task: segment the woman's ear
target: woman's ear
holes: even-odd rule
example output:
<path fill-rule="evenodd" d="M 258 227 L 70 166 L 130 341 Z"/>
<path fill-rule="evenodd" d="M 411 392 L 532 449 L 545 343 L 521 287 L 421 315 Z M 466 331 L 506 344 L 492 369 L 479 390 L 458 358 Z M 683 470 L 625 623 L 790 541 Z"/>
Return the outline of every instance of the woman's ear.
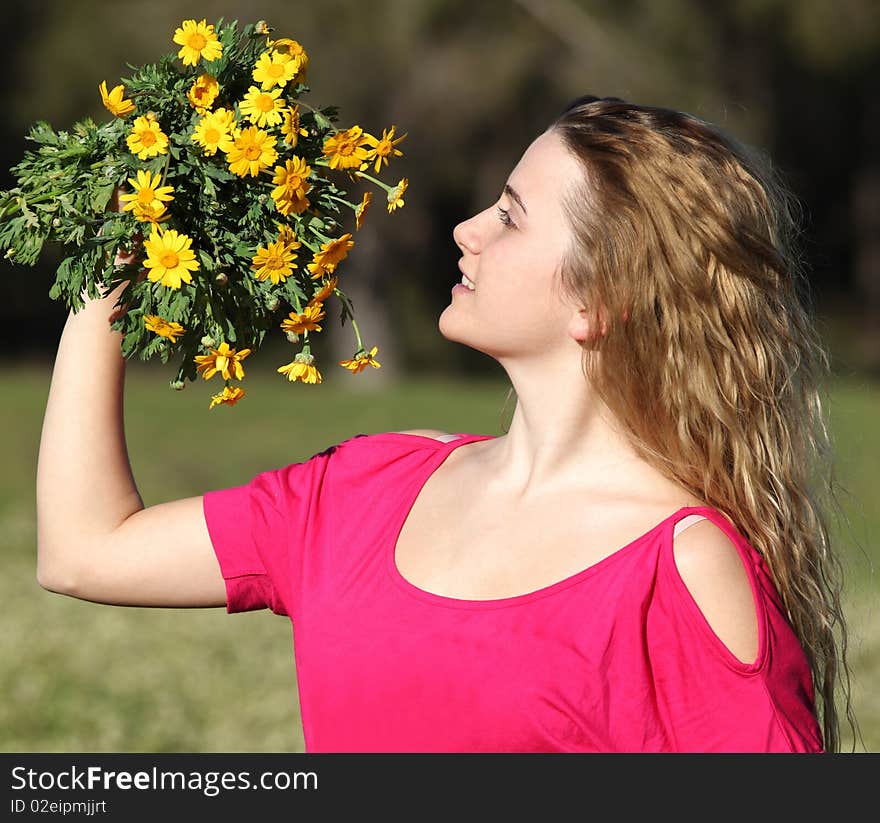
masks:
<path fill-rule="evenodd" d="M 571 337 L 580 344 L 587 344 L 593 342 L 607 333 L 606 312 L 601 307 L 598 311 L 581 308 L 573 315 L 569 325 L 568 332 Z"/>

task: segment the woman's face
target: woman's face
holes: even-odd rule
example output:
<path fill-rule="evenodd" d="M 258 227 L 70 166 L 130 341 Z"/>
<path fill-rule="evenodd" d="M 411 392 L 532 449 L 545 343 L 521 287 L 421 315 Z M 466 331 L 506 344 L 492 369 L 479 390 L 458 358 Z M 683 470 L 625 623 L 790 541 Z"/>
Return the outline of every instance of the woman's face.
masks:
<path fill-rule="evenodd" d="M 475 285 L 473 292 L 460 285 L 453 289 L 451 302 L 438 319 L 439 331 L 448 339 L 468 345 L 496 358 L 543 356 L 577 344 L 566 330 L 578 309 L 563 300 L 558 282 L 561 259 L 570 241 L 570 230 L 562 209 L 562 194 L 573 181 L 581 179 L 582 168 L 553 131 L 544 132 L 530 145 L 510 175 L 496 203 L 455 227 L 453 236 L 462 253 L 459 268 Z"/>

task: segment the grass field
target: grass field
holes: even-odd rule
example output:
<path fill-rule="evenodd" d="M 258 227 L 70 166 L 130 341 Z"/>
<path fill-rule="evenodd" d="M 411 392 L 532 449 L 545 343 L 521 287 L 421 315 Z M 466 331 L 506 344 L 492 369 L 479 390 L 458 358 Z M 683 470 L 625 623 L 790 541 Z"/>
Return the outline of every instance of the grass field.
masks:
<path fill-rule="evenodd" d="M 0 374 L 5 470 L 0 475 L 0 532 L 3 536 L 0 593 L 7 614 L 0 649 L 0 751 L 17 752 L 303 752 L 289 620 L 264 611 L 228 616 L 223 609 L 155 609 L 102 606 L 45 592 L 35 581 L 35 478 L 39 439 L 51 371 L 49 364 L 11 366 Z M 248 397 L 236 407 L 207 410 L 210 394 L 206 385 L 190 384 L 182 394 L 167 390 L 170 367 L 131 363 L 126 387 L 126 424 L 129 455 L 146 506 L 246 482 L 257 472 L 301 459 L 355 434 L 416 428 L 498 433 L 507 384 L 498 380 L 406 380 L 377 392 L 347 390 L 346 380 L 370 380 L 370 375 L 345 375 L 320 387 L 292 386 L 270 370 L 248 369 Z M 877 536 L 880 532 L 876 485 L 880 438 L 876 425 L 880 386 L 850 377 L 833 385 L 831 415 L 839 458 L 839 480 L 852 495 L 842 501 L 852 524 L 840 536 L 852 585 L 847 594 L 855 701 L 866 751 L 880 752 L 880 623 L 878 617 Z M 844 728 L 846 748 L 852 740 Z"/>

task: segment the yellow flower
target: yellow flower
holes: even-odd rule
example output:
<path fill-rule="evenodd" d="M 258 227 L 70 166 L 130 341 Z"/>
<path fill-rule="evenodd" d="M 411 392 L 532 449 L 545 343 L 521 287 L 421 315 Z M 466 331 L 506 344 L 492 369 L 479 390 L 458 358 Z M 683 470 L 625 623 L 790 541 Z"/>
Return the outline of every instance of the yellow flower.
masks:
<path fill-rule="evenodd" d="M 219 372 L 225 380 L 231 379 L 232 374 L 239 380 L 243 379 L 245 373 L 240 361 L 244 359 L 251 353 L 251 349 L 243 349 L 239 351 L 234 350 L 224 341 L 216 348 L 210 348 L 210 354 L 194 356 L 194 360 L 197 364 L 197 371 L 201 373 L 206 381 Z"/>
<path fill-rule="evenodd" d="M 160 282 L 164 286 L 174 289 L 180 289 L 181 281 L 189 283 L 193 280 L 189 271 L 198 269 L 200 266 L 191 247 L 192 239 L 184 234 L 179 234 L 174 228 L 163 232 L 154 224 L 150 238 L 144 241 L 147 257 L 143 266 L 149 270 L 148 277 L 151 282 Z"/>
<path fill-rule="evenodd" d="M 339 131 L 325 140 L 322 149 L 324 155 L 329 158 L 329 166 L 333 169 L 359 168 L 367 157 L 367 149 L 362 147 L 367 144 L 367 137 L 359 126 L 355 125 L 343 131 Z"/>
<path fill-rule="evenodd" d="M 367 212 L 372 199 L 372 193 L 369 191 L 365 192 L 361 203 L 357 206 L 355 211 L 356 225 L 356 230 L 359 230 L 362 226 L 363 220 Z"/>
<path fill-rule="evenodd" d="M 284 366 L 278 368 L 277 372 L 284 374 L 288 377 L 289 381 L 294 382 L 299 379 L 301 382 L 311 384 L 320 384 L 322 380 L 321 374 L 314 365 L 295 360 Z"/>
<path fill-rule="evenodd" d="M 296 192 L 292 192 L 282 187 L 273 191 L 272 195 L 276 208 L 282 215 L 287 216 L 292 212 L 296 214 L 300 214 L 306 210 L 310 205 L 308 198 L 298 196 Z M 281 193 L 280 197 L 278 194 L 279 190 Z"/>
<path fill-rule="evenodd" d="M 134 193 L 120 195 L 120 200 L 127 202 L 122 211 L 133 211 L 139 207 L 145 213 L 149 206 L 154 210 L 164 210 L 164 203 L 174 199 L 172 194 L 174 190 L 172 186 L 160 186 L 161 176 L 158 172 L 153 174 L 148 170 L 138 170 L 137 171 L 137 179 L 128 178 L 128 183 L 134 187 Z"/>
<path fill-rule="evenodd" d="M 144 116 L 137 117 L 134 123 L 132 132 L 126 139 L 129 150 L 141 160 L 145 160 L 157 155 L 167 153 L 168 137 L 163 133 L 159 124 L 153 115 L 149 114 Z"/>
<path fill-rule="evenodd" d="M 266 45 L 271 49 L 273 56 L 283 60 L 291 61 L 297 64 L 297 70 L 292 80 L 294 84 L 305 81 L 305 75 L 309 60 L 307 53 L 297 41 L 287 38 L 281 38 L 275 41 L 269 40 Z"/>
<path fill-rule="evenodd" d="M 369 353 L 362 351 L 357 354 L 354 359 L 340 361 L 339 365 L 351 370 L 352 374 L 356 374 L 363 370 L 368 364 L 374 368 L 380 368 L 381 364 L 374 359 L 378 349 L 375 345 Z"/>
<path fill-rule="evenodd" d="M 213 409 L 216 405 L 224 404 L 232 406 L 245 396 L 246 391 L 239 387 L 235 387 L 225 386 L 222 393 L 216 394 L 212 396 L 209 410 Z"/>
<path fill-rule="evenodd" d="M 284 281 L 292 273 L 293 261 L 297 256 L 292 249 L 299 247 L 299 242 L 294 246 L 279 240 L 269 243 L 268 248 L 260 246 L 256 255 L 252 259 L 251 268 L 255 270 L 255 277 L 259 280 L 264 281 L 268 279 L 274 284 Z"/>
<path fill-rule="evenodd" d="M 337 264 L 347 257 L 349 251 L 353 246 L 355 242 L 350 239 L 352 235 L 347 233 L 338 238 L 330 241 L 321 245 L 321 248 L 316 257 L 320 256 L 320 262 L 327 272 L 332 273 L 335 269 Z"/>
<path fill-rule="evenodd" d="M 309 306 L 316 305 L 321 303 L 334 293 L 339 277 L 333 276 L 323 285 L 319 292 L 314 295 L 307 305 Z"/>
<path fill-rule="evenodd" d="M 300 127 L 300 123 L 299 106 L 295 105 L 284 110 L 284 120 L 279 128 L 284 138 L 284 142 L 292 147 L 296 147 L 299 136 L 308 136 L 308 130 Z"/>
<path fill-rule="evenodd" d="M 402 178 L 396 187 L 389 192 L 387 197 L 388 203 L 388 213 L 391 213 L 398 208 L 402 208 L 404 205 L 403 195 L 407 189 L 408 185 L 408 178 Z"/>
<path fill-rule="evenodd" d="M 217 97 L 219 93 L 219 85 L 215 77 L 207 73 L 202 73 L 194 82 L 187 94 L 187 98 L 199 114 L 206 114 Z"/>
<path fill-rule="evenodd" d="M 301 245 L 296 235 L 293 230 L 289 225 L 282 223 L 276 223 L 276 228 L 278 232 L 278 241 L 293 248 L 299 248 Z"/>
<path fill-rule="evenodd" d="M 322 327 L 317 323 L 324 318 L 325 314 L 320 303 L 311 303 L 306 306 L 301 314 L 294 312 L 290 312 L 287 318 L 281 322 L 280 327 L 284 332 L 292 332 L 296 334 L 301 334 L 307 331 L 321 331 Z"/>
<path fill-rule="evenodd" d="M 99 88 L 104 106 L 115 116 L 119 117 L 123 117 L 133 112 L 135 109 L 134 103 L 130 100 L 124 99 L 124 86 L 121 84 L 115 86 L 108 94 L 106 81 L 102 81 Z"/>
<path fill-rule="evenodd" d="M 184 327 L 177 322 L 167 321 L 156 315 L 144 315 L 144 324 L 146 328 L 162 337 L 169 339 L 173 343 L 177 343 L 177 337 L 185 332 Z"/>
<path fill-rule="evenodd" d="M 277 187 L 270 193 L 279 211 L 286 216 L 291 211 L 301 213 L 309 206 L 309 202 L 305 195 L 311 188 L 308 178 L 312 171 L 304 159 L 295 156 L 285 161 L 285 166 L 276 166 L 274 170 L 273 184 Z"/>
<path fill-rule="evenodd" d="M 390 130 L 383 130 L 382 138 L 378 139 L 368 134 L 364 136 L 373 147 L 367 154 L 367 160 L 375 159 L 374 171 L 378 173 L 382 164 L 387 165 L 389 156 L 402 156 L 402 152 L 394 147 L 405 138 L 408 133 L 403 134 L 395 140 L 393 138 L 395 133 L 396 125 L 392 125 Z"/>
<path fill-rule="evenodd" d="M 170 216 L 167 212 L 163 203 L 158 206 L 151 204 L 143 205 L 136 202 L 131 212 L 140 222 L 148 222 L 154 225 L 158 223 L 166 221 Z"/>
<path fill-rule="evenodd" d="M 295 76 L 299 68 L 299 62 L 294 60 L 288 60 L 279 55 L 264 51 L 259 57 L 251 75 L 255 81 L 261 84 L 263 90 L 270 89 L 275 86 L 283 87 Z"/>
<path fill-rule="evenodd" d="M 176 28 L 173 38 L 173 42 L 181 46 L 177 56 L 183 61 L 184 65 L 196 65 L 199 59 L 209 62 L 222 56 L 222 45 L 215 34 L 213 25 L 206 24 L 206 18 L 197 23 L 194 19 L 183 20 L 181 27 Z"/>
<path fill-rule="evenodd" d="M 254 124 L 261 127 L 273 126 L 279 124 L 283 118 L 283 113 L 286 108 L 286 102 L 284 98 L 279 98 L 282 92 L 282 88 L 270 89 L 264 92 L 258 87 L 252 85 L 239 105 L 241 114 Z"/>
<path fill-rule="evenodd" d="M 210 112 L 201 117 L 196 126 L 192 136 L 192 141 L 202 147 L 205 155 L 215 155 L 218 149 L 227 154 L 233 146 L 232 125 L 234 121 L 234 113 L 223 108 L 219 108 L 213 112 Z"/>
<path fill-rule="evenodd" d="M 255 126 L 250 126 L 234 134 L 233 145 L 227 153 L 230 170 L 234 173 L 244 178 L 248 173 L 255 178 L 264 169 L 273 164 L 278 157 L 278 153 L 274 148 L 277 139 Z"/>

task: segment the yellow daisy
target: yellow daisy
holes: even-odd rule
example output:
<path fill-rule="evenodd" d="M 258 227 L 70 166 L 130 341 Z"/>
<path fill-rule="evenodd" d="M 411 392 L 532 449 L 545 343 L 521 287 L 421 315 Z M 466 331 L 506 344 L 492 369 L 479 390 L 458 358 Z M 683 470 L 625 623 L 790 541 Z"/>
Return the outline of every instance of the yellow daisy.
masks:
<path fill-rule="evenodd" d="M 287 38 L 281 38 L 274 41 L 269 40 L 267 45 L 271 50 L 274 57 L 293 62 L 297 64 L 297 71 L 291 81 L 295 84 L 304 81 L 309 59 L 307 53 L 298 41 Z"/>
<path fill-rule="evenodd" d="M 142 161 L 167 152 L 168 138 L 162 131 L 160 126 L 152 113 L 136 118 L 134 122 L 132 132 L 126 139 L 129 150 Z"/>
<path fill-rule="evenodd" d="M 404 201 L 402 197 L 408 186 L 408 178 L 402 178 L 396 187 L 389 192 L 387 197 L 388 203 L 387 209 L 389 214 L 395 210 L 404 206 Z"/>
<path fill-rule="evenodd" d="M 300 214 L 310 207 L 310 201 L 305 197 L 301 197 L 294 191 L 282 187 L 273 191 L 271 195 L 274 201 L 276 208 L 282 215 L 286 216 L 291 213 Z M 280 190 L 281 194 L 277 194 Z"/>
<path fill-rule="evenodd" d="M 134 189 L 134 193 L 122 194 L 119 199 L 127 203 L 122 211 L 133 211 L 137 206 L 144 210 L 148 207 L 154 209 L 165 209 L 164 203 L 173 201 L 173 186 L 160 186 L 161 180 L 161 174 L 139 169 L 136 173 L 138 179 L 128 178 L 128 182 Z"/>
<path fill-rule="evenodd" d="M 296 334 L 301 334 L 307 331 L 321 331 L 322 327 L 317 323 L 325 317 L 325 313 L 320 303 L 311 303 L 306 306 L 301 314 L 294 312 L 290 312 L 287 318 L 281 322 L 280 327 L 284 332 L 292 332 Z"/>
<path fill-rule="evenodd" d="M 284 110 L 284 118 L 280 130 L 285 142 L 292 147 L 296 147 L 299 136 L 308 136 L 308 130 L 300 126 L 300 121 L 299 108 L 296 104 Z"/>
<path fill-rule="evenodd" d="M 299 62 L 285 59 L 280 55 L 265 51 L 258 59 L 252 73 L 253 80 L 260 83 L 263 90 L 271 89 L 275 86 L 283 87 L 295 76 L 299 68 Z"/>
<path fill-rule="evenodd" d="M 366 139 L 373 147 L 367 154 L 368 161 L 375 158 L 374 172 L 378 173 L 382 164 L 387 165 L 389 156 L 402 156 L 402 152 L 394 147 L 405 138 L 408 133 L 406 133 L 394 140 L 396 125 L 392 125 L 390 130 L 383 129 L 383 134 L 380 140 L 369 134 L 365 135 Z"/>
<path fill-rule="evenodd" d="M 349 232 L 338 238 L 322 244 L 319 254 L 321 258 L 321 263 L 328 272 L 332 273 L 335 269 L 337 264 L 347 257 L 349 250 L 354 246 L 354 241 L 350 239 L 352 236 Z"/>
<path fill-rule="evenodd" d="M 339 131 L 325 140 L 322 149 L 324 156 L 329 157 L 329 167 L 333 169 L 339 169 L 358 168 L 367 158 L 367 149 L 362 147 L 368 143 L 367 137 L 359 126 L 355 125 L 345 130 Z"/>
<path fill-rule="evenodd" d="M 233 137 L 233 146 L 226 152 L 230 170 L 234 173 L 242 177 L 248 174 L 255 178 L 264 169 L 270 166 L 277 160 L 278 154 L 274 147 L 276 143 L 275 137 L 255 126 L 250 126 L 235 133 Z"/>
<path fill-rule="evenodd" d="M 283 119 L 283 113 L 286 108 L 286 100 L 280 97 L 283 88 L 271 89 L 264 91 L 257 87 L 252 85 L 239 105 L 242 116 L 246 118 L 256 125 L 262 127 L 278 125 Z"/>
<path fill-rule="evenodd" d="M 151 282 L 160 282 L 164 286 L 174 289 L 179 289 L 182 281 L 188 283 L 192 281 L 190 271 L 201 268 L 191 247 L 192 238 L 173 229 L 162 232 L 158 226 L 154 225 L 150 238 L 144 241 L 147 257 L 143 265 L 149 270 L 148 277 Z"/>
<path fill-rule="evenodd" d="M 170 216 L 163 203 L 156 206 L 155 203 L 144 205 L 135 202 L 132 212 L 135 217 L 140 221 L 155 224 L 168 220 Z"/>
<path fill-rule="evenodd" d="M 244 359 L 251 353 L 251 349 L 242 349 L 238 351 L 232 348 L 224 341 L 216 348 L 210 348 L 210 353 L 206 355 L 196 355 L 193 360 L 197 363 L 197 371 L 201 373 L 206 381 L 219 372 L 225 380 L 232 379 L 232 375 L 239 380 L 243 379 L 245 373 L 240 361 Z"/>
<path fill-rule="evenodd" d="M 301 244 L 293 230 L 290 226 L 284 223 L 276 223 L 276 228 L 278 232 L 278 241 L 291 246 L 291 248 L 299 248 Z"/>
<path fill-rule="evenodd" d="M 194 82 L 187 94 L 187 98 L 199 114 L 206 114 L 217 97 L 219 93 L 219 85 L 215 77 L 207 73 L 202 73 Z"/>
<path fill-rule="evenodd" d="M 323 285 L 319 292 L 314 295 L 307 305 L 317 305 L 321 303 L 334 293 L 338 280 L 338 276 L 333 276 Z"/>
<path fill-rule="evenodd" d="M 146 328 L 160 336 L 168 339 L 173 343 L 177 343 L 177 337 L 185 332 L 184 327 L 178 323 L 173 321 L 167 321 L 157 315 L 144 315 L 144 324 Z"/>
<path fill-rule="evenodd" d="M 124 86 L 121 84 L 115 86 L 108 94 L 106 81 L 102 81 L 99 87 L 103 104 L 114 116 L 123 117 L 133 112 L 135 108 L 133 101 L 124 99 Z"/>
<path fill-rule="evenodd" d="M 367 212 L 372 199 L 372 192 L 369 191 L 365 192 L 361 203 L 357 206 L 355 211 L 356 225 L 356 230 L 359 230 L 362 226 L 364 218 Z"/>
<path fill-rule="evenodd" d="M 312 171 L 310 166 L 300 157 L 294 156 L 286 160 L 284 166 L 275 166 L 274 171 L 273 182 L 276 186 L 271 193 L 278 209 L 282 214 L 286 215 L 293 211 L 300 213 L 310 206 L 306 194 L 311 188 L 308 178 Z"/>
<path fill-rule="evenodd" d="M 213 112 L 209 112 L 199 119 L 192 136 L 192 141 L 202 147 L 205 155 L 215 155 L 218 149 L 227 154 L 233 146 L 232 128 L 234 121 L 234 113 L 223 108 L 219 108 Z"/>
<path fill-rule="evenodd" d="M 176 28 L 173 38 L 173 42 L 181 46 L 177 56 L 183 61 L 184 65 L 196 65 L 200 58 L 209 62 L 222 56 L 222 45 L 214 31 L 214 26 L 206 23 L 206 18 L 197 23 L 194 19 L 183 20 L 181 27 Z"/>
<path fill-rule="evenodd" d="M 285 281 L 287 277 L 291 275 L 293 267 L 293 261 L 297 256 L 292 246 L 281 241 L 269 242 L 268 247 L 259 247 L 256 255 L 252 259 L 251 268 L 255 270 L 255 277 L 259 280 L 264 281 L 268 279 L 274 284 Z"/>
<path fill-rule="evenodd" d="M 221 393 L 213 395 L 209 407 L 209 411 L 216 406 L 222 404 L 232 406 L 245 396 L 246 391 L 239 387 L 235 387 L 225 386 Z"/>
<path fill-rule="evenodd" d="M 356 374 L 363 370 L 368 364 L 374 368 L 380 368 L 381 364 L 374 359 L 378 349 L 375 345 L 369 353 L 362 351 L 357 354 L 354 359 L 340 361 L 339 365 L 351 370 L 352 374 Z"/>
<path fill-rule="evenodd" d="M 322 377 L 319 371 L 314 365 L 294 360 L 294 361 L 277 369 L 278 373 L 285 374 L 292 383 L 299 379 L 302 383 L 312 384 L 320 384 L 322 381 Z"/>

